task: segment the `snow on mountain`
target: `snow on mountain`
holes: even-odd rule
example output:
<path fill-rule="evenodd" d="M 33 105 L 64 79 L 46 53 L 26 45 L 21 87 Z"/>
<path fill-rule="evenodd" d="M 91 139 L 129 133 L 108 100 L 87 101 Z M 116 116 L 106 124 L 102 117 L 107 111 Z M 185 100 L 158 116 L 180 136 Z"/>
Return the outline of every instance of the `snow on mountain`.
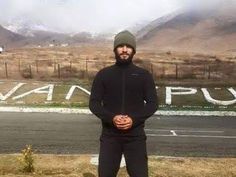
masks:
<path fill-rule="evenodd" d="M 9 30 L 16 33 L 23 35 L 23 36 L 32 37 L 34 36 L 34 31 L 52 31 L 41 22 L 40 21 L 36 21 L 30 20 L 26 18 L 14 18 L 10 20 L 7 23 L 3 24 L 4 27 Z"/>

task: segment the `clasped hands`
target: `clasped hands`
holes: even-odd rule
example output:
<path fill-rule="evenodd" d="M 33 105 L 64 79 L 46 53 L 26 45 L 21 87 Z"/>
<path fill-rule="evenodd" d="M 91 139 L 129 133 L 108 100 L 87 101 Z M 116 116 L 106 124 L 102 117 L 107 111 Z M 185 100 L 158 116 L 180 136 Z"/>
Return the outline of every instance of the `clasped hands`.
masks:
<path fill-rule="evenodd" d="M 116 115 L 113 119 L 113 123 L 117 129 L 122 130 L 127 130 L 131 128 L 133 124 L 132 118 L 127 115 Z"/>

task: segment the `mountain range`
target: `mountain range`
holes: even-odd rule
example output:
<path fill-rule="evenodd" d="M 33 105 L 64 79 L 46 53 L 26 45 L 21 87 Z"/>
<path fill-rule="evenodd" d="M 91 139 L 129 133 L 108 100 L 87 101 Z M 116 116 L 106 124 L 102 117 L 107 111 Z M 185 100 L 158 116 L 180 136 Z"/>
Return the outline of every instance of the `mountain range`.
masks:
<path fill-rule="evenodd" d="M 4 28 L 5 27 L 0 26 L 0 46 L 4 46 L 7 47 L 5 46 L 9 47 L 7 46 L 15 47 L 19 47 L 26 44 L 24 41 L 25 41 L 26 37 L 23 36 L 19 34 L 13 32 Z"/>
<path fill-rule="evenodd" d="M 139 46 L 156 50 L 171 50 L 182 51 L 205 52 L 219 51 L 220 52 L 236 52 L 236 5 L 235 1 L 230 0 L 219 4 L 205 8 L 200 8 L 180 9 L 172 13 L 168 14 L 149 23 L 145 22 L 130 28 L 136 35 Z M 18 47 L 28 45 L 46 45 L 50 43 L 67 43 L 71 44 L 97 42 L 101 42 L 112 38 L 113 34 L 106 35 L 106 34 L 95 36 L 89 33 L 85 32 L 74 34 L 65 34 L 51 31 L 41 23 L 32 23 L 33 25 L 21 23 L 13 23 L 16 25 L 8 24 L 4 26 L 0 26 L 0 45 L 6 45 L 12 47 Z"/>
<path fill-rule="evenodd" d="M 236 51 L 236 3 L 229 0 L 211 7 L 204 8 L 198 9 L 182 9 L 173 13 L 163 17 L 155 20 L 141 30 L 137 32 L 138 41 L 140 45 L 148 48 L 170 50 L 184 51 L 205 52 L 217 51 L 224 52 Z"/>

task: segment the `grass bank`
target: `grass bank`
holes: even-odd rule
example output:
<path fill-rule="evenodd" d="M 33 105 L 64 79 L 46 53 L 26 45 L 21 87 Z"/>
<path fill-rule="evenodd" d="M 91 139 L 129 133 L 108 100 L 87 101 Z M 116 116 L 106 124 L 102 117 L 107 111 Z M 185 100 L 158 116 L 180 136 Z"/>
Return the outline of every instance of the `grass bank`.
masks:
<path fill-rule="evenodd" d="M 49 176 L 72 177 L 97 177 L 97 166 L 90 164 L 91 155 L 50 155 L 36 154 L 34 155 L 35 167 L 35 172 L 30 174 L 24 173 L 20 171 L 21 165 L 18 159 L 21 154 L 13 154 L 9 155 L 0 155 L 0 176 L 11 177 L 44 177 Z M 152 177 L 236 177 L 236 158 L 196 158 L 190 157 L 182 158 L 161 157 L 149 156 L 149 176 Z M 124 166 L 119 172 L 118 177 L 128 177 Z"/>
<path fill-rule="evenodd" d="M 10 81 L 0 81 L 0 107 L 9 106 L 51 107 L 83 108 L 88 106 L 89 98 L 89 94 L 83 91 L 80 87 L 84 88 L 89 92 L 91 88 L 91 83 L 87 81 L 77 81 L 73 83 L 61 82 L 57 83 L 51 82 L 26 82 L 20 81 L 16 82 Z M 201 86 L 194 85 L 190 86 L 187 84 L 183 85 L 179 85 L 176 83 L 172 84 L 158 85 L 157 92 L 159 99 L 159 110 L 169 110 L 176 111 L 180 110 L 207 111 L 236 111 L 236 106 L 234 101 L 236 96 L 235 94 L 236 86 L 234 85 L 229 86 L 215 85 L 210 85 L 212 84 Z M 13 91 L 11 90 L 21 83 L 26 83 Z M 204 87 L 209 94 L 208 98 L 206 98 L 207 95 L 202 92 Z M 49 92 L 50 88 L 51 90 L 50 95 Z M 234 93 L 231 93 L 233 89 Z"/>

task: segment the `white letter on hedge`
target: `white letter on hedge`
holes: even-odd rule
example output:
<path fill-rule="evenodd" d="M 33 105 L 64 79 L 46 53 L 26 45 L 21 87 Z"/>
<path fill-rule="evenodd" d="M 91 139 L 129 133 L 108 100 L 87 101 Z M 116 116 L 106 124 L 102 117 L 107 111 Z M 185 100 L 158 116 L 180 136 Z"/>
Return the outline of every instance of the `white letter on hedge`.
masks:
<path fill-rule="evenodd" d="M 54 86 L 55 85 L 51 84 L 49 85 L 35 89 L 20 95 L 15 97 L 13 97 L 13 100 L 19 99 L 24 97 L 33 93 L 42 94 L 47 94 L 47 101 L 51 101 L 52 99 L 52 97 Z"/>
<path fill-rule="evenodd" d="M 81 90 L 87 94 L 90 95 L 90 92 L 87 90 L 79 86 L 75 85 L 71 87 L 67 95 L 66 96 L 66 100 L 69 100 L 71 97 L 75 89 L 77 88 Z"/>
<path fill-rule="evenodd" d="M 236 103 L 236 91 L 231 87 L 232 88 L 228 88 L 228 89 L 234 97 L 234 100 L 226 101 L 222 101 L 214 99 L 211 97 L 207 89 L 205 88 L 203 88 L 201 89 L 205 98 L 207 101 L 216 105 L 226 105 L 224 106 L 229 105 L 231 105 Z"/>
<path fill-rule="evenodd" d="M 26 83 L 20 83 L 18 84 L 4 96 L 1 92 L 0 95 L 0 100 L 3 101 L 4 101 L 8 98 L 14 93 L 17 91 L 15 90 L 17 90 Z"/>
<path fill-rule="evenodd" d="M 172 95 L 185 95 L 196 94 L 197 90 L 198 89 L 192 88 L 176 87 L 166 87 L 166 104 L 171 105 L 172 101 Z M 177 92 L 174 92 L 175 91 Z"/>

